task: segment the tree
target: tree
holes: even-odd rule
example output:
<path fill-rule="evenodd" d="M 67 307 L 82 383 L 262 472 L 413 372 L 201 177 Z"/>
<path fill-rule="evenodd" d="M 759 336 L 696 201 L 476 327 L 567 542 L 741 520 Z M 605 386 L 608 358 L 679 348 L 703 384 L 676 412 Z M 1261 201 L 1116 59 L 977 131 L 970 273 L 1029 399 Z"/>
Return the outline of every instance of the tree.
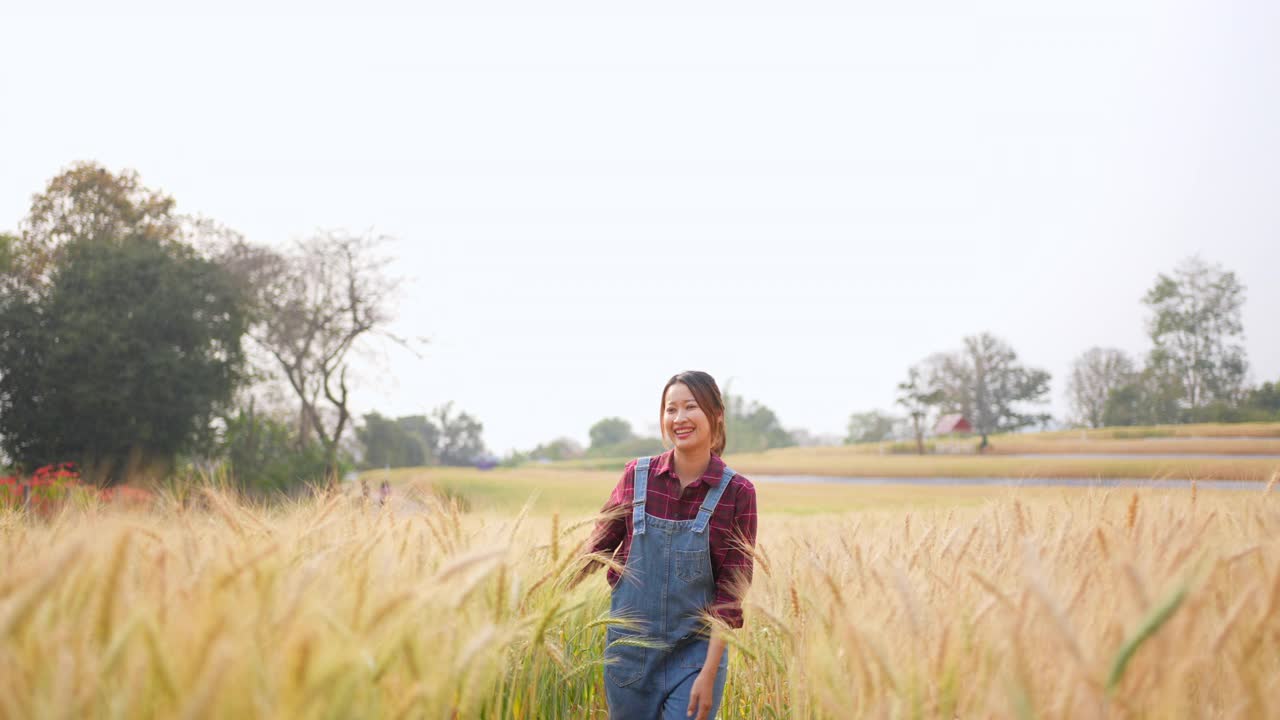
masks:
<path fill-rule="evenodd" d="M 1108 394 L 1102 418 L 1102 425 L 1109 426 L 1153 425 L 1179 422 L 1182 418 L 1181 399 L 1185 396 L 1180 377 L 1163 371 L 1161 367 L 1147 367 L 1143 371 L 1131 375 L 1129 381 L 1111 389 Z"/>
<path fill-rule="evenodd" d="M 451 403 L 447 403 L 433 411 L 430 417 L 439 432 L 436 456 L 441 464 L 457 466 L 470 465 L 486 451 L 482 439 L 483 424 L 465 412 L 453 413 Z"/>
<path fill-rule="evenodd" d="M 845 440 L 845 444 L 879 442 L 891 436 L 897 419 L 889 414 L 876 410 L 866 412 L 855 413 L 850 416 L 847 436 Z"/>
<path fill-rule="evenodd" d="M 1280 417 L 1280 381 L 1276 382 L 1267 381 L 1248 393 L 1245 403 L 1246 407 L 1263 415 L 1268 415 Z"/>
<path fill-rule="evenodd" d="M 27 467 L 71 459 L 80 462 L 87 477 L 111 483 L 144 466 L 165 465 L 207 433 L 214 413 L 228 404 L 242 368 L 241 338 L 246 326 L 240 295 L 222 269 L 179 244 L 163 242 L 144 234 L 106 240 L 97 236 L 69 241 L 61 250 L 45 286 L 32 293 L 14 293 L 8 297 L 0 321 L 0 434 L 10 455 Z"/>
<path fill-rule="evenodd" d="M 27 466 L 71 459 L 80 461 L 87 477 L 112 482 L 142 465 L 165 465 L 209 436 L 212 416 L 227 405 L 243 371 L 241 340 L 245 325 L 245 300 L 228 274 L 201 256 L 184 240 L 184 217 L 176 214 L 173 198 L 143 187 L 136 172 L 113 173 L 95 164 L 82 163 L 52 179 L 43 193 L 36 195 L 19 234 L 0 237 L 0 434 L 12 458 Z"/>
<path fill-rule="evenodd" d="M 297 242 L 289 252 L 273 257 L 269 250 L 259 248 L 226 255 L 261 271 L 254 289 L 256 321 L 249 334 L 272 358 L 300 403 L 299 440 L 305 444 L 314 434 L 326 450 L 328 482 L 336 482 L 339 447 L 350 419 L 350 353 L 360 342 L 377 333 L 393 339 L 384 329 L 391 317 L 389 305 L 396 283 L 384 274 L 386 262 L 375 254 L 382 239 L 330 231 Z"/>
<path fill-rule="evenodd" d="M 583 455 L 583 449 L 579 443 L 571 438 L 561 437 L 544 444 L 540 444 L 528 453 L 528 458 L 533 460 L 548 461 L 557 461 L 578 458 Z"/>
<path fill-rule="evenodd" d="M 600 420 L 589 429 L 590 445 L 591 449 L 596 450 L 608 446 L 617 445 L 632 439 L 635 437 L 630 424 L 621 418 L 611 417 Z"/>
<path fill-rule="evenodd" d="M 14 256 L 15 250 L 20 240 L 18 236 L 5 233 L 0 233 L 0 276 L 7 276 L 11 274 L 14 262 Z"/>
<path fill-rule="evenodd" d="M 1240 399 L 1247 367 L 1244 348 L 1240 343 L 1243 337 L 1241 310 L 1244 300 L 1244 288 L 1233 272 L 1227 272 L 1217 265 L 1209 265 L 1198 257 L 1191 257 L 1180 264 L 1171 275 L 1159 274 L 1155 283 L 1142 300 L 1152 311 L 1148 329 L 1154 345 L 1147 365 L 1178 377 L 1185 393 L 1183 404 L 1195 410 L 1217 400 L 1234 402 Z"/>
<path fill-rule="evenodd" d="M 314 482 L 324 477 L 325 467 L 324 449 L 316 443 L 301 445 L 297 442 L 295 425 L 282 417 L 256 412 L 252 400 L 248 406 L 225 418 L 225 425 L 219 445 L 222 457 L 235 483 L 243 490 L 254 492 L 286 492 L 306 483 Z"/>
<path fill-rule="evenodd" d="M 898 395 L 896 403 L 904 408 L 911 419 L 918 454 L 924 455 L 925 451 L 923 439 L 926 421 L 931 409 L 943 400 L 943 390 L 927 387 L 923 370 L 918 367 L 911 367 L 908 372 L 908 379 L 897 385 Z"/>
<path fill-rule="evenodd" d="M 375 412 L 364 415 L 364 425 L 356 429 L 357 437 L 364 449 L 364 466 L 369 468 L 386 467 L 419 467 L 433 462 L 439 435 L 437 428 L 423 415 L 408 416 L 394 419 L 386 418 Z"/>
<path fill-rule="evenodd" d="M 130 170 L 114 173 L 94 163 L 83 162 L 76 164 L 51 180 L 44 192 L 35 196 L 21 233 L 10 245 L 10 284 L 31 292 L 47 284 L 68 248 L 79 243 L 116 244 L 137 240 L 149 240 L 163 244 L 180 243 L 185 218 L 175 213 L 175 202 L 172 197 L 143 186 L 137 172 Z"/>
<path fill-rule="evenodd" d="M 795 440 L 783 427 L 772 410 L 756 401 L 748 403 L 738 396 L 725 395 L 726 403 L 725 424 L 727 445 L 726 452 L 756 452 L 779 447 L 795 446 Z"/>
<path fill-rule="evenodd" d="M 930 361 L 929 388 L 941 394 L 940 406 L 944 412 L 963 414 L 982 437 L 982 448 L 988 445 L 987 437 L 990 433 L 1011 431 L 1047 421 L 1049 415 L 1025 411 L 1024 405 L 1045 403 L 1049 389 L 1050 374 L 1045 370 L 1020 366 L 1015 352 L 1007 343 L 987 333 L 965 337 L 962 351 L 936 355 Z"/>
<path fill-rule="evenodd" d="M 1073 364 L 1067 387 L 1067 394 L 1076 420 L 1090 427 L 1099 427 L 1103 425 L 1108 399 L 1114 390 L 1134 381 L 1134 364 L 1126 354 L 1117 349 L 1094 347 L 1077 357 Z"/>

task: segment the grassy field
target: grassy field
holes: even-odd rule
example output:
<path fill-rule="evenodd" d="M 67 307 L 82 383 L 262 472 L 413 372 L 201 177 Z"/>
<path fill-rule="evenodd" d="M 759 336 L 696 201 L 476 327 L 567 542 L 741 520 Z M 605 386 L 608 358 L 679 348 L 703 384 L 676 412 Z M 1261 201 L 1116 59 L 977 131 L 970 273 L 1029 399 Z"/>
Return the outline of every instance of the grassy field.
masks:
<path fill-rule="evenodd" d="M 604 718 L 602 658 L 608 595 L 602 575 L 570 589 L 577 551 L 615 473 L 539 473 L 432 474 L 398 476 L 390 505 L 380 509 L 353 492 L 266 507 L 211 490 L 184 500 L 167 494 L 151 513 L 88 506 L 46 519 L 15 513 L 0 514 L 0 717 L 201 718 Z M 756 577 L 746 603 L 746 627 L 733 635 L 724 718 L 974 717 L 1123 718 L 1275 717 L 1280 711 L 1280 500 L 1269 486 L 1256 492 L 973 488 L 914 489 L 763 485 Z M 532 488 L 541 493 L 526 513 L 513 509 Z"/>
<path fill-rule="evenodd" d="M 1280 455 L 1280 423 L 1224 424 L 1161 426 L 999 435 L 991 436 L 992 451 L 982 455 L 973 454 L 977 439 L 937 440 L 938 447 L 950 451 L 922 455 L 888 453 L 891 443 L 873 443 L 828 447 L 781 448 L 760 453 L 727 455 L 729 464 L 746 475 L 760 474 L 880 477 L 1134 478 L 1212 479 L 1265 481 L 1280 468 L 1280 457 L 1252 457 L 1257 455 Z M 619 471 L 630 458 L 593 458 L 549 464 L 550 469 Z M 1168 457 L 1176 455 L 1220 455 L 1224 457 Z"/>
<path fill-rule="evenodd" d="M 365 476 L 373 486 L 385 479 L 391 481 L 397 492 L 406 492 L 414 496 L 434 494 L 454 499 L 466 510 L 516 513 L 526 506 L 535 514 L 559 513 L 563 516 L 587 515 L 599 511 L 620 477 L 616 471 L 567 471 L 543 468 L 499 469 L 484 471 L 462 468 L 417 468 L 367 472 Z M 932 487 L 924 486 L 888 485 L 871 486 L 828 483 L 758 483 L 756 487 L 759 507 L 771 513 L 781 515 L 804 515 L 868 509 L 920 508 L 979 504 L 1007 493 L 1009 489 L 978 486 Z M 1057 488 L 1019 488 L 1023 496 L 1058 496 Z"/>
<path fill-rule="evenodd" d="M 1056 457 L 982 455 L 871 455 L 847 451 L 841 447 L 819 447 L 815 448 L 784 448 L 756 454 L 727 456 L 726 460 L 732 467 L 749 476 L 755 474 L 808 475 L 870 477 L 941 477 L 1074 478 L 1150 478 L 1247 480 L 1264 481 L 1280 468 L 1280 458 L 1225 457 L 1217 458 Z"/>
<path fill-rule="evenodd" d="M 861 452 L 855 447 L 776 448 L 762 453 L 729 455 L 724 459 L 735 469 L 748 476 L 760 474 L 866 477 L 892 477 L 1117 478 L 1136 478 L 1209 479 L 1265 481 L 1280 468 L 1280 458 L 1263 458 L 1240 456 L 1218 458 L 1021 456 L 999 455 L 878 455 Z M 610 460 L 573 461 L 547 464 L 543 469 L 562 472 L 582 472 L 603 471 L 616 476 L 628 460 L 619 458 Z"/>

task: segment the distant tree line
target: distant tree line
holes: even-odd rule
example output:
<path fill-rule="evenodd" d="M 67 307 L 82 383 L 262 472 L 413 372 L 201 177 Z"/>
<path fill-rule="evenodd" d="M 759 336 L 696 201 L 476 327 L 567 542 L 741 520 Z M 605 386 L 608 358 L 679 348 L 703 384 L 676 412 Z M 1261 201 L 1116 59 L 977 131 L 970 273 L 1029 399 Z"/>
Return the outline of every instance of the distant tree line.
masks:
<path fill-rule="evenodd" d="M 1242 343 L 1244 288 L 1234 273 L 1191 257 L 1169 274 L 1161 274 L 1142 300 L 1151 313 L 1146 326 L 1152 346 L 1140 363 L 1118 349 L 1093 347 L 1074 360 L 1066 388 L 1076 423 L 1088 427 L 1213 422 L 1267 421 L 1280 419 L 1276 383 L 1265 382 L 1255 388 L 1246 386 L 1248 363 Z"/>
<path fill-rule="evenodd" d="M 375 412 L 364 415 L 364 425 L 357 429 L 357 436 L 363 448 L 362 466 L 369 468 L 390 467 L 409 467 L 433 465 L 462 466 L 475 464 L 486 452 L 482 438 L 483 424 L 466 412 L 455 412 L 450 402 L 425 415 L 417 415 L 388 419 Z"/>
<path fill-rule="evenodd" d="M 590 443 L 586 448 L 570 437 L 560 437 L 538 445 L 527 451 L 513 451 L 502 461 L 507 465 L 517 465 L 528 462 L 544 462 L 591 458 L 637 457 L 656 454 L 663 451 L 662 441 L 656 437 L 641 436 L 634 432 L 630 423 L 619 417 L 603 418 L 591 426 L 588 432 Z"/>
<path fill-rule="evenodd" d="M 1193 256 L 1169 274 L 1161 273 L 1141 301 L 1151 312 L 1146 326 L 1152 345 L 1141 364 L 1118 349 L 1093 347 L 1075 359 L 1065 387 L 1071 410 L 1070 424 L 1087 427 L 1184 423 L 1280 420 L 1280 383 L 1266 382 L 1251 388 L 1246 386 L 1247 369 L 1241 315 L 1245 291 L 1235 274 Z M 1024 366 L 1010 344 L 986 332 L 963 338 L 960 350 L 938 353 L 911 367 L 898 387 L 897 403 L 906 417 L 877 410 L 855 413 L 850 417 L 846 443 L 877 442 L 907 434 L 918 452 L 925 452 L 924 438 L 938 417 L 955 412 L 970 421 L 984 448 L 991 433 L 1014 431 L 1050 422 L 1050 416 L 1039 408 L 1048 402 L 1050 374 L 1042 369 Z"/>
<path fill-rule="evenodd" d="M 588 431 L 590 443 L 586 448 L 570 437 L 560 437 L 538 445 L 528 451 L 513 451 L 502 461 L 507 465 L 517 465 L 528 462 L 542 462 L 597 458 L 631 458 L 658 454 L 666 449 L 660 437 L 638 435 L 626 420 L 614 416 L 598 420 Z M 773 410 L 755 401 L 746 401 L 742 397 L 725 394 L 727 453 L 752 452 L 797 445 L 796 432 L 785 430 Z"/>

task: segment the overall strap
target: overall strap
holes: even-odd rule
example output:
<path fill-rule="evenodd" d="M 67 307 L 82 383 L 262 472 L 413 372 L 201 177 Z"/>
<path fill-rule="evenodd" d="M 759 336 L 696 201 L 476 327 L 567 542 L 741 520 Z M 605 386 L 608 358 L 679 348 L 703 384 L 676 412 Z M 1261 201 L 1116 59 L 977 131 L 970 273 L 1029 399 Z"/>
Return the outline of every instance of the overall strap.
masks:
<path fill-rule="evenodd" d="M 647 496 L 647 483 L 651 458 L 643 457 L 637 461 L 633 485 L 633 535 L 645 534 L 645 504 Z"/>
<path fill-rule="evenodd" d="M 723 494 L 736 472 L 726 466 L 720 481 L 707 495 L 700 508 L 693 527 L 694 532 L 700 534 L 705 530 Z"/>

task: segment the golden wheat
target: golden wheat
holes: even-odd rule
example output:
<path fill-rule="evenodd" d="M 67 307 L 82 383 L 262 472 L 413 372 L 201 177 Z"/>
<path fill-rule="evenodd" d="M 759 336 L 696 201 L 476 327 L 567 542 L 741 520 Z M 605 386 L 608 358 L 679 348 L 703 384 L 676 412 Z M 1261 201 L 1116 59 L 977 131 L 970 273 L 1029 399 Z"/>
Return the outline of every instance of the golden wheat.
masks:
<path fill-rule="evenodd" d="M 211 489 L 163 502 L 150 514 L 90 506 L 44 519 L 11 512 L 0 517 L 0 717 L 258 717 L 604 718 L 602 649 L 607 627 L 626 620 L 608 617 L 608 590 L 600 574 L 574 584 L 590 523 L 556 513 L 467 511 L 457 497 L 400 494 L 381 507 L 354 493 L 264 506 Z M 1198 489 L 1194 492 L 1138 489 L 1124 505 L 1109 504 L 1107 491 L 997 491 L 984 502 L 805 516 L 762 515 L 754 582 L 745 602 L 746 627 L 730 634 L 731 662 L 722 718 L 970 717 L 1268 717 L 1280 712 L 1280 521 L 1268 494 Z"/>

